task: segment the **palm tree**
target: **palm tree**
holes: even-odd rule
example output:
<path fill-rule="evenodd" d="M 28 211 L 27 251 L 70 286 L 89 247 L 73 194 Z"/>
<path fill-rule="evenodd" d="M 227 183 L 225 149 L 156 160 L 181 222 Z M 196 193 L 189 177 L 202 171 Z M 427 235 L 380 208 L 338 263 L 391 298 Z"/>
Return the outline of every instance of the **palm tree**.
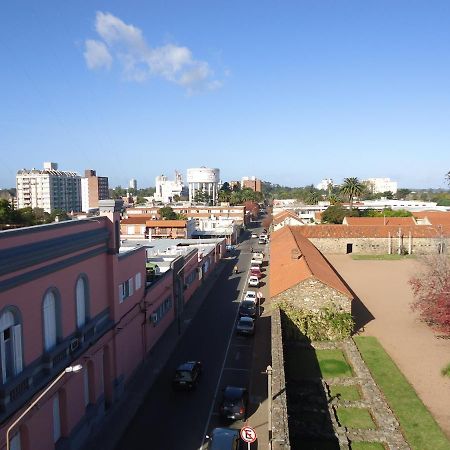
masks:
<path fill-rule="evenodd" d="M 340 190 L 349 199 L 350 205 L 350 209 L 352 209 L 353 203 L 353 198 L 359 196 L 364 190 L 364 186 L 357 177 L 351 177 L 349 178 L 345 178 Z"/>
<path fill-rule="evenodd" d="M 308 204 L 312 205 L 316 205 L 321 199 L 321 196 L 318 191 L 315 190 L 308 193 L 307 200 Z"/>

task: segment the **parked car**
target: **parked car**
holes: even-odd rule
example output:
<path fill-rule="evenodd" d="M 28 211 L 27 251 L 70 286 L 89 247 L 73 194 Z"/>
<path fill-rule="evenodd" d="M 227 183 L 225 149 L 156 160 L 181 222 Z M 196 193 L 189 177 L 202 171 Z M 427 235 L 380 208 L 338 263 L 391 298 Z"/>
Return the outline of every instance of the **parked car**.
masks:
<path fill-rule="evenodd" d="M 258 276 L 254 275 L 251 275 L 248 280 L 248 285 L 254 287 L 259 287 L 259 280 Z"/>
<path fill-rule="evenodd" d="M 243 300 L 250 300 L 255 302 L 256 304 L 257 300 L 257 295 L 256 291 L 251 290 L 247 290 L 244 295 Z"/>
<path fill-rule="evenodd" d="M 248 400 L 248 393 L 247 389 L 240 387 L 231 386 L 227 386 L 223 391 L 222 395 L 222 399 L 220 407 L 220 413 L 223 418 L 235 420 L 244 420 L 246 416 Z"/>
<path fill-rule="evenodd" d="M 257 233 L 252 233 L 251 236 L 251 238 L 258 238 L 258 237 Z"/>
<path fill-rule="evenodd" d="M 261 244 L 266 244 L 268 243 L 268 239 L 260 238 L 259 237 L 258 243 Z"/>
<path fill-rule="evenodd" d="M 172 384 L 175 389 L 187 389 L 189 390 L 195 388 L 199 380 L 202 370 L 202 366 L 201 362 L 197 361 L 187 361 L 177 367 L 173 380 Z"/>
<path fill-rule="evenodd" d="M 251 300 L 244 300 L 246 301 L 242 301 L 239 307 L 239 315 L 240 317 L 244 316 L 254 318 L 256 318 L 257 314 L 257 306 L 255 302 Z"/>
<path fill-rule="evenodd" d="M 254 259 L 263 260 L 264 258 L 264 254 L 261 252 L 256 252 L 252 253 L 252 259 Z"/>
<path fill-rule="evenodd" d="M 253 335 L 255 331 L 255 325 L 254 321 L 252 317 L 242 316 L 244 317 L 240 317 L 237 323 L 236 327 L 236 331 L 238 334 L 249 335 Z"/>
<path fill-rule="evenodd" d="M 207 436 L 207 439 L 209 439 L 208 450 L 240 450 L 244 448 L 242 440 L 240 438 L 240 434 L 238 429 L 224 428 L 214 428 L 212 431 L 210 436 Z"/>
<path fill-rule="evenodd" d="M 254 266 L 258 266 L 262 265 L 263 261 L 262 259 L 253 259 L 252 257 L 251 261 L 251 265 Z"/>
<path fill-rule="evenodd" d="M 257 278 L 261 278 L 262 274 L 262 272 L 259 266 L 251 266 L 250 269 L 250 274 L 259 277 Z"/>

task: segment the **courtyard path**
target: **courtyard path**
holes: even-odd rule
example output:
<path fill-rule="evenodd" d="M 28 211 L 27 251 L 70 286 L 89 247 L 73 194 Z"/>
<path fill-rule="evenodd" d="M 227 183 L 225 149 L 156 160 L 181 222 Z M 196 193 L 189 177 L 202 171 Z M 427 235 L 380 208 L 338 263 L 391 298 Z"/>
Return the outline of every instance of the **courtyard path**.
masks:
<path fill-rule="evenodd" d="M 440 339 L 424 324 L 418 321 L 416 313 L 412 312 L 409 306 L 413 298 L 407 281 L 420 267 L 418 261 L 410 260 L 390 261 L 352 260 L 349 255 L 325 255 L 330 262 L 345 280 L 370 313 L 366 315 L 368 321 L 360 334 L 375 336 L 398 366 L 446 434 L 450 439 L 450 378 L 441 376 L 440 370 L 450 362 L 450 340 Z"/>

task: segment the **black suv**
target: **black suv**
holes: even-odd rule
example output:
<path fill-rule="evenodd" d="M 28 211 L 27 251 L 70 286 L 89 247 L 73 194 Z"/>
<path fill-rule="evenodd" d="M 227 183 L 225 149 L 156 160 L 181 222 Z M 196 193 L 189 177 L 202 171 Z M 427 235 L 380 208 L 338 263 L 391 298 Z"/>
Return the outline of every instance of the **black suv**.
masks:
<path fill-rule="evenodd" d="M 175 372 L 175 375 L 172 384 L 175 389 L 193 389 L 198 382 L 202 371 L 202 366 L 201 362 L 197 361 L 188 361 L 178 366 Z"/>
<path fill-rule="evenodd" d="M 257 307 L 255 302 L 251 300 L 246 300 L 242 301 L 239 307 L 239 315 L 240 317 L 244 316 L 254 318 L 256 318 L 257 314 Z"/>

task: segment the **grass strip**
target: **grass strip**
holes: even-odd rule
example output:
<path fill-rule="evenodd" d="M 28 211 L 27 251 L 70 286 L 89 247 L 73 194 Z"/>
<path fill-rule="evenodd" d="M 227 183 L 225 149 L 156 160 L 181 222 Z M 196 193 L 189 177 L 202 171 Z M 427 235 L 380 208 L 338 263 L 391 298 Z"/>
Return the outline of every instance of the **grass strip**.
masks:
<path fill-rule="evenodd" d="M 361 395 L 359 390 L 357 386 L 351 385 L 349 386 L 335 385 L 330 386 L 330 393 L 332 398 L 337 398 L 341 401 L 356 401 L 361 399 Z"/>
<path fill-rule="evenodd" d="M 348 377 L 353 376 L 351 368 L 346 359 L 343 352 L 338 349 L 321 349 L 316 351 L 316 355 L 317 359 L 320 369 L 323 378 Z"/>
<path fill-rule="evenodd" d="M 410 255 L 388 254 L 366 254 L 368 255 L 360 254 L 352 254 L 351 256 L 353 260 L 396 260 L 411 259 L 415 258 L 415 255 Z"/>
<path fill-rule="evenodd" d="M 383 444 L 376 442 L 351 442 L 350 446 L 351 450 L 386 450 L 386 448 Z"/>
<path fill-rule="evenodd" d="M 412 449 L 423 450 L 450 450 L 450 442 L 432 416 L 417 395 L 412 387 L 380 344 L 376 338 L 370 337 L 356 336 L 354 340 L 360 352 L 376 383 L 383 393 L 388 403 L 398 420 L 406 440 Z"/>
<path fill-rule="evenodd" d="M 375 429 L 377 428 L 367 408 L 341 407 L 337 407 L 337 414 L 340 424 L 348 428 L 355 429 Z"/>

